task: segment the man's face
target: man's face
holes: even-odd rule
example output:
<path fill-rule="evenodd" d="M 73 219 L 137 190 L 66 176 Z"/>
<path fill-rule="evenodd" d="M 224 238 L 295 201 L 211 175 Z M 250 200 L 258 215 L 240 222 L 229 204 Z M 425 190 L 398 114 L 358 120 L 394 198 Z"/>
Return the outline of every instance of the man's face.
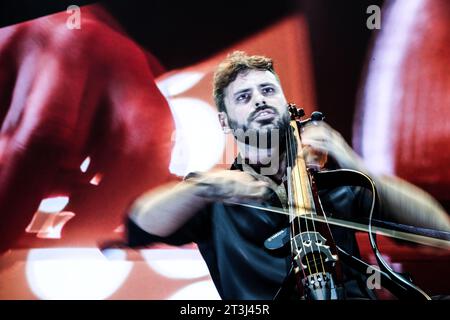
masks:
<path fill-rule="evenodd" d="M 289 121 L 289 116 L 287 108 L 287 102 L 285 98 L 281 87 L 275 75 L 269 71 L 250 70 L 239 74 L 234 81 L 230 83 L 224 91 L 224 100 L 227 112 L 228 125 L 233 129 L 242 129 L 246 131 L 249 129 L 260 131 L 285 128 Z"/>

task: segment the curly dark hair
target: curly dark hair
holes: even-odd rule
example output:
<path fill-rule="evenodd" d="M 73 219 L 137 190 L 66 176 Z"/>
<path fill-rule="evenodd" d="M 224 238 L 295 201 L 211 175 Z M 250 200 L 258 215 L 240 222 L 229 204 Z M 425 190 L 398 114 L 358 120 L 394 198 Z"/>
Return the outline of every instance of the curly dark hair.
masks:
<path fill-rule="evenodd" d="M 238 74 L 252 70 L 270 71 L 278 78 L 277 74 L 275 73 L 272 59 L 264 56 L 256 55 L 250 56 L 242 51 L 235 51 L 228 55 L 226 59 L 221 62 L 214 73 L 213 90 L 214 101 L 220 112 L 226 112 L 224 100 L 224 91 L 227 86 L 236 79 Z"/>

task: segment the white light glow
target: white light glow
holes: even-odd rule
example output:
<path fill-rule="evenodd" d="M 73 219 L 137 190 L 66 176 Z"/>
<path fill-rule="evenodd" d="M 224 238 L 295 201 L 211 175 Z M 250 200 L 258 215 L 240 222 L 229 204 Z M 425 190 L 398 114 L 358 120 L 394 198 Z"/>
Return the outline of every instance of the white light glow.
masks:
<path fill-rule="evenodd" d="M 393 1 L 384 21 L 390 21 L 386 23 L 377 39 L 372 56 L 376 57 L 369 65 L 368 76 L 364 92 L 362 109 L 364 110 L 362 141 L 362 155 L 369 168 L 375 173 L 382 173 L 393 174 L 394 166 L 392 147 L 391 128 L 395 121 L 395 116 L 402 116 L 395 110 L 390 109 L 403 94 L 398 85 L 399 77 L 402 73 L 398 71 L 408 52 L 406 42 L 410 37 L 406 36 L 419 15 L 423 0 L 400 0 Z"/>
<path fill-rule="evenodd" d="M 217 291 L 212 281 L 201 281 L 187 286 L 181 289 L 174 294 L 167 299 L 169 300 L 221 300 L 220 296 Z"/>
<path fill-rule="evenodd" d="M 184 72 L 175 74 L 157 82 L 158 87 L 165 97 L 169 97 L 177 95 L 182 93 L 188 90 L 194 86 L 204 77 L 204 73 L 196 72 Z"/>
<path fill-rule="evenodd" d="M 69 197 L 65 196 L 58 196 L 60 197 L 55 197 L 47 198 L 42 200 L 38 209 L 38 211 L 49 213 L 57 213 L 61 211 L 65 208 L 69 201 Z"/>
<path fill-rule="evenodd" d="M 82 163 L 80 166 L 80 170 L 84 173 L 86 172 L 89 166 L 91 161 L 90 157 L 87 157 Z"/>
<path fill-rule="evenodd" d="M 62 248 L 58 249 L 31 249 L 28 255 L 26 267 L 26 277 L 31 289 L 36 296 L 41 299 L 68 299 L 72 300 L 83 299 L 90 300 L 95 299 L 105 299 L 112 295 L 124 282 L 128 276 L 132 266 L 132 262 L 125 261 L 126 252 L 114 252 L 114 260 L 107 259 L 98 249 L 90 248 Z M 122 250 L 114 249 L 118 251 Z"/>
<path fill-rule="evenodd" d="M 37 233 L 37 238 L 52 239 L 60 239 L 62 230 L 66 223 L 76 215 L 72 212 L 68 211 L 64 211 L 54 215 L 48 215 L 47 213 L 48 218 Z"/>
<path fill-rule="evenodd" d="M 175 249 L 149 249 L 145 250 L 141 250 L 141 255 L 150 267 L 159 274 L 165 277 L 173 279 L 190 279 L 203 277 L 209 275 L 209 271 L 206 264 L 198 250 L 184 249 L 177 250 Z"/>
<path fill-rule="evenodd" d="M 98 173 L 90 180 L 90 184 L 93 185 L 98 186 L 100 183 L 103 177 L 104 176 L 100 173 Z"/>
<path fill-rule="evenodd" d="M 120 225 L 116 228 L 115 228 L 113 232 L 116 233 L 124 233 L 125 231 L 125 227 L 122 223 L 122 225 Z"/>
<path fill-rule="evenodd" d="M 195 171 L 205 171 L 210 169 L 219 162 L 222 156 L 225 144 L 225 136 L 218 120 L 217 113 L 210 105 L 201 100 L 192 98 L 168 99 L 175 121 L 176 128 L 175 145 L 172 154 L 170 169 L 171 173 L 184 177 L 187 173 Z"/>
<path fill-rule="evenodd" d="M 61 239 L 61 232 L 65 224 L 76 215 L 72 212 L 68 211 L 64 211 L 56 213 L 49 213 L 38 211 L 36 211 L 31 221 L 25 230 L 28 233 L 37 233 L 37 238 L 54 239 Z"/>

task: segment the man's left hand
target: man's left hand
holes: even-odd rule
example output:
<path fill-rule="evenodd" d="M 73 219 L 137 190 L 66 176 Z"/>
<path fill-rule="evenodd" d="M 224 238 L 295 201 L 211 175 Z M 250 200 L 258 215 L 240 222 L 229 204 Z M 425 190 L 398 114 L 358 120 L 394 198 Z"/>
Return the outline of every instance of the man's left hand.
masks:
<path fill-rule="evenodd" d="M 308 159 L 313 159 L 313 161 L 319 158 L 317 154 L 323 154 L 332 157 L 338 164 L 342 168 L 351 169 L 365 172 L 367 170 L 364 167 L 362 159 L 358 156 L 339 133 L 324 122 L 315 122 L 317 123 L 310 124 L 305 127 L 301 135 L 305 159 L 308 164 Z"/>

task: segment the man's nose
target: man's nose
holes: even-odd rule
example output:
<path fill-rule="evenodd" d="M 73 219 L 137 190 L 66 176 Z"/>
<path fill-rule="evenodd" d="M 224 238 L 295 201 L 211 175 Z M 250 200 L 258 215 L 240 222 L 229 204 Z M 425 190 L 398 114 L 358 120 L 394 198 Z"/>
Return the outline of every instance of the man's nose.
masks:
<path fill-rule="evenodd" d="M 257 108 L 266 105 L 265 96 L 259 90 L 255 89 L 253 93 L 253 101 L 255 108 Z"/>
<path fill-rule="evenodd" d="M 266 101 L 262 99 L 259 99 L 261 100 L 257 100 L 255 103 L 255 106 L 258 107 L 265 105 L 266 105 Z"/>

